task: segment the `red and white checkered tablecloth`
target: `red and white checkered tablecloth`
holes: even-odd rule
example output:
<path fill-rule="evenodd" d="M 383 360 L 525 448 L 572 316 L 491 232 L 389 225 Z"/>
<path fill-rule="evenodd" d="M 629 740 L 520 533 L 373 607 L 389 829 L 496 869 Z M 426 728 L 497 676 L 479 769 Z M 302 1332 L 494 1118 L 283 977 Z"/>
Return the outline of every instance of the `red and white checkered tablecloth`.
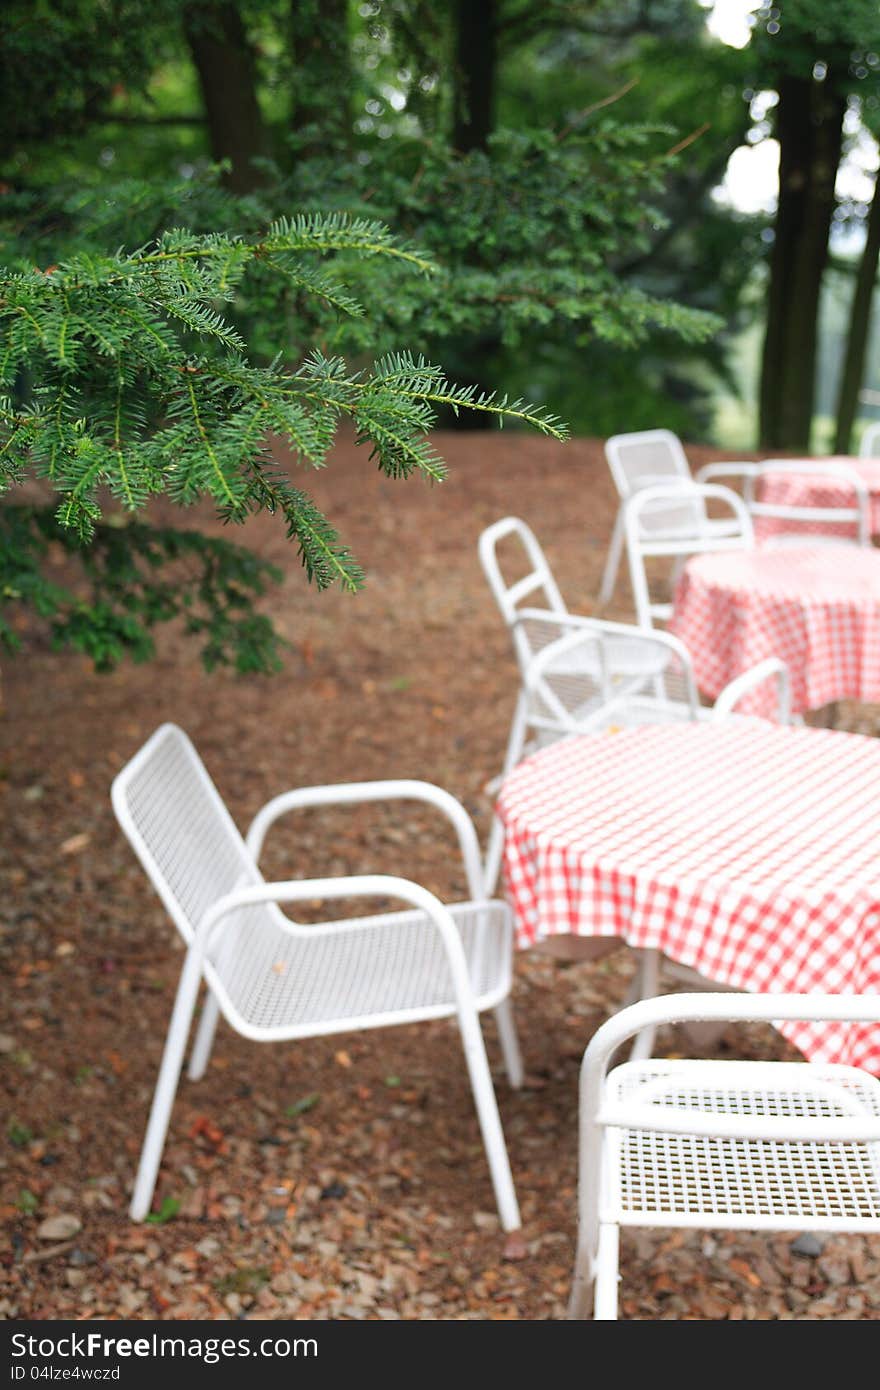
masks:
<path fill-rule="evenodd" d="M 524 760 L 504 779 L 497 807 L 505 828 L 504 878 L 521 948 L 559 934 L 618 936 L 635 948 L 655 948 L 718 983 L 749 991 L 880 993 L 880 740 L 838 732 L 750 721 L 646 726 L 561 740 Z M 793 1022 L 781 1030 L 809 1058 L 860 1065 L 880 1075 L 880 1025 Z"/>
<path fill-rule="evenodd" d="M 789 472 L 768 473 L 760 482 L 755 500 L 776 506 L 850 508 L 856 504 L 853 490 L 844 482 L 817 474 Z M 779 518 L 756 516 L 754 520 L 755 537 L 759 542 L 782 532 L 834 535 L 853 538 L 857 536 L 856 524 L 819 522 L 792 522 Z M 880 459 L 838 456 L 826 462 L 844 464 L 861 476 L 870 494 L 871 534 L 880 534 Z M 818 463 L 826 460 L 811 459 L 810 463 Z M 795 462 L 786 459 L 787 466 Z"/>
<path fill-rule="evenodd" d="M 793 712 L 815 709 L 839 699 L 880 702 L 880 549 L 851 546 L 798 546 L 714 553 L 689 558 L 676 585 L 670 631 L 682 640 L 691 654 L 698 688 L 714 699 L 731 679 L 770 655 L 780 657 L 789 666 Z M 769 681 L 740 703 L 740 712 L 772 716 L 776 695 Z"/>

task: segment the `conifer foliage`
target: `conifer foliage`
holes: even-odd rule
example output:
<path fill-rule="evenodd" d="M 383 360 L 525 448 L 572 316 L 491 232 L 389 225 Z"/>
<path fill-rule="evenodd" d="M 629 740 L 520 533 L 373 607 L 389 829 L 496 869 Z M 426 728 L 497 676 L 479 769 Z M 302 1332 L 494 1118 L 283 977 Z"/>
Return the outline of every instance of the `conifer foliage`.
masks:
<path fill-rule="evenodd" d="M 254 611 L 253 602 L 278 573 L 239 546 L 190 531 L 154 530 L 137 517 L 151 497 L 162 495 L 183 506 L 208 497 L 224 522 L 240 523 L 261 510 L 277 514 L 313 583 L 356 590 L 363 577 L 357 562 L 325 516 L 277 460 L 279 440 L 306 469 L 324 466 L 340 421 L 347 420 L 382 472 L 399 479 L 418 473 L 439 481 L 445 470 L 428 437 L 439 407 L 470 407 L 564 438 L 561 422 L 539 409 L 449 383 L 438 368 L 407 354 L 388 355 L 364 370 L 351 370 L 344 358 L 314 348 L 299 364 L 252 362 L 232 308 L 250 272 L 278 276 L 279 292 L 322 303 L 348 319 L 363 312 L 334 267 L 334 257 L 383 258 L 426 276 L 433 268 L 421 252 L 398 241 L 379 222 L 334 213 L 278 219 L 257 239 L 170 229 L 134 252 L 77 252 L 57 265 L 0 269 L 0 481 L 6 490 L 33 479 L 52 505 L 0 507 L 0 641 L 16 645 L 15 604 L 29 605 L 49 621 L 55 642 L 80 647 L 101 667 L 112 666 L 124 652 L 141 659 L 151 654 L 154 623 L 182 615 L 190 630 L 203 635 L 202 659 L 260 671 L 278 664 L 278 643 L 269 623 Z M 44 562 L 53 545 L 67 553 L 79 547 L 90 593 L 49 582 Z"/>

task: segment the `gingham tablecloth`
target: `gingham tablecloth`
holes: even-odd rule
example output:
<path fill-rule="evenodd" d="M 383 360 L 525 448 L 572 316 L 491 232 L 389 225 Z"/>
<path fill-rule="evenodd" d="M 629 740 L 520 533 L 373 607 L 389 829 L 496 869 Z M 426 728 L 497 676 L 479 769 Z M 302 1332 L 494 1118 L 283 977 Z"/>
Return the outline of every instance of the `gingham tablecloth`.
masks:
<path fill-rule="evenodd" d="M 768 656 L 778 656 L 789 666 L 793 710 L 801 713 L 841 699 L 880 702 L 880 549 L 828 545 L 720 552 L 692 557 L 686 563 L 676 586 L 670 630 L 684 642 L 692 657 L 697 686 L 713 699 L 730 680 Z M 776 696 L 769 682 L 744 699 L 738 708 L 745 713 L 771 715 Z"/>
<path fill-rule="evenodd" d="M 769 473 L 760 482 L 756 500 L 770 504 L 798 507 L 818 507 L 847 508 L 856 505 L 853 491 L 846 483 L 816 474 L 785 473 Z M 758 542 L 781 532 L 816 533 L 855 537 L 858 529 L 854 524 L 838 523 L 789 522 L 779 518 L 757 516 L 754 520 L 755 535 Z M 880 459 L 836 456 L 827 462 L 845 464 L 860 475 L 870 494 L 871 533 L 880 535 Z M 810 463 L 826 461 L 814 459 Z M 786 460 L 787 465 L 796 461 Z"/>
<path fill-rule="evenodd" d="M 880 993 L 880 740 L 828 730 L 782 726 L 751 720 L 721 724 L 651 725 L 562 740 L 524 759 L 503 781 L 497 808 L 505 827 L 504 878 L 521 948 L 559 934 L 615 936 L 638 948 L 655 948 L 716 982 L 749 991 Z M 781 1026 L 784 1034 L 809 1058 L 861 1065 L 880 1075 L 880 1025 L 795 1022 Z"/>

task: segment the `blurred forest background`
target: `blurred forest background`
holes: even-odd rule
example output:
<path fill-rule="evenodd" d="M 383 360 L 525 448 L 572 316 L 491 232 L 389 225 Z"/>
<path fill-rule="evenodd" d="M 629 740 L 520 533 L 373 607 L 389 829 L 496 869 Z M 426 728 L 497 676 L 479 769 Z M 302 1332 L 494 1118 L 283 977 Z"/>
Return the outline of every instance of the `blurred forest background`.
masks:
<path fill-rule="evenodd" d="M 151 626 L 187 611 L 190 630 L 207 635 L 203 659 L 255 670 L 277 666 L 273 633 L 254 616 L 253 601 L 275 576 L 240 547 L 126 520 L 163 491 L 177 505 L 209 497 L 225 522 L 266 510 L 281 516 L 312 580 L 357 588 L 361 573 L 328 521 L 276 463 L 271 440 L 280 437 L 300 464 L 322 467 L 343 416 L 389 476 L 443 475 L 429 441 L 434 428 L 524 428 L 590 437 L 660 426 L 721 450 L 855 453 L 864 424 L 880 416 L 880 326 L 872 312 L 880 249 L 880 5 L 870 0 L 232 0 L 6 0 L 0 19 L 0 476 L 8 488 L 35 474 L 57 497 L 54 509 L 1 509 L 0 596 L 51 621 L 53 642 L 86 650 L 100 667 L 152 654 Z M 59 586 L 45 568 L 52 543 L 80 557 L 93 593 Z M 196 564 L 187 592 L 156 577 L 184 555 Z M 0 643 L 19 645 L 15 624 L 0 623 Z"/>
<path fill-rule="evenodd" d="M 663 425 L 722 447 L 848 450 L 866 420 L 880 416 L 880 332 L 869 311 L 880 240 L 880 209 L 873 200 L 880 121 L 880 11 L 873 0 L 800 0 L 760 6 L 745 0 L 446 0 L 66 0 L 11 0 L 4 8 L 2 222 L 4 260 L 24 253 L 43 266 L 82 242 L 141 245 L 163 224 L 245 232 L 267 216 L 306 210 L 365 212 L 428 248 L 449 279 L 425 289 L 383 285 L 368 327 L 346 324 L 337 336 L 346 351 L 376 351 L 408 341 L 459 380 L 495 385 L 552 408 L 580 435 Z M 239 306 L 253 350 L 272 355 L 279 347 L 273 319 L 253 303 Z M 712 315 L 711 334 L 688 330 L 676 307 Z"/>

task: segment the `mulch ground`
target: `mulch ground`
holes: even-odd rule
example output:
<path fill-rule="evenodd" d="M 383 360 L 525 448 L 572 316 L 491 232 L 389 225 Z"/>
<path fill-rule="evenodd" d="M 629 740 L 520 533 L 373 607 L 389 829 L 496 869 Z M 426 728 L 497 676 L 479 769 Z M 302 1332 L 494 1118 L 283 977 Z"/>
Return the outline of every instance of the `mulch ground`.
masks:
<path fill-rule="evenodd" d="M 0 946 L 7 980 L 0 1063 L 6 1117 L 0 1139 L 0 1196 L 5 1233 L 0 1259 L 0 1315 L 10 1319 L 558 1319 L 565 1316 L 575 1236 L 577 1079 L 584 1044 L 626 993 L 633 964 L 625 947 L 595 963 L 561 964 L 529 951 L 517 956 L 514 1002 L 529 1083 L 516 1094 L 506 1084 L 491 1016 L 484 1027 L 524 1223 L 524 1257 L 506 1260 L 456 1028 L 444 1022 L 269 1047 L 247 1043 L 222 1024 L 207 1076 L 180 1086 L 154 1205 L 171 1219 L 134 1226 L 126 1209 L 182 956 L 176 933 L 113 819 L 109 798 L 111 777 L 161 721 L 175 721 L 192 736 L 240 827 L 272 795 L 290 786 L 391 776 L 424 778 L 448 788 L 467 805 L 485 842 L 491 807 L 483 786 L 499 770 L 517 683 L 512 650 L 477 561 L 476 538 L 487 523 L 513 512 L 535 529 L 572 609 L 591 610 L 615 508 L 600 443 L 583 439 L 561 446 L 528 435 L 439 435 L 452 474 L 442 488 L 383 480 L 360 450 L 343 441 L 328 469 L 307 481 L 368 571 L 368 586 L 357 598 L 311 590 L 272 518 L 251 523 L 243 537 L 287 572 L 266 603 L 291 645 L 283 675 L 267 678 L 203 673 L 193 646 L 171 631 L 160 636 L 157 660 L 99 677 L 77 656 L 53 654 L 39 632 L 4 669 L 1 764 L 4 890 Z M 880 1242 L 845 1237 L 657 1232 L 623 1239 L 622 1314 L 635 1319 L 874 1319 L 880 1316 Z M 453 846 L 433 820 L 370 808 L 316 813 L 273 831 L 265 864 L 273 878 L 385 870 L 414 878 L 444 896 L 464 892 Z M 728 1056 L 788 1056 L 772 1031 L 731 1029 L 717 1046 Z M 877 733 L 876 710 L 843 709 L 848 726 Z M 695 1052 L 694 1040 L 668 1035 L 661 1047 Z M 630 617 L 628 590 L 622 583 L 613 615 Z M 717 455 L 694 447 L 694 467 Z"/>

